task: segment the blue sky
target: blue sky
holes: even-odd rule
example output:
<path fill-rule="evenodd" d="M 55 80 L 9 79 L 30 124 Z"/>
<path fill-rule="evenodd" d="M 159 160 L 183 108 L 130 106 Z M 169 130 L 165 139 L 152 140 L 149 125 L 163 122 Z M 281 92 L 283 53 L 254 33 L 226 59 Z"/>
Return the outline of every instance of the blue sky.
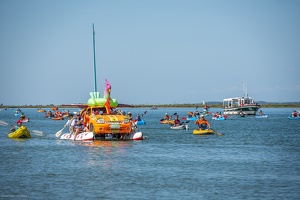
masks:
<path fill-rule="evenodd" d="M 242 81 L 247 82 L 249 95 L 257 101 L 283 102 L 300 101 L 300 1 L 296 0 L 177 0 L 81 0 L 0 0 L 0 64 L 1 68 L 0 81 L 0 103 L 7 105 L 38 105 L 80 103 L 86 103 L 89 98 L 89 92 L 94 91 L 92 23 L 95 23 L 96 39 L 97 89 L 103 95 L 106 77 L 112 86 L 111 97 L 117 99 L 119 103 L 141 104 L 198 103 L 204 101 L 221 101 L 225 98 L 244 95 Z"/>

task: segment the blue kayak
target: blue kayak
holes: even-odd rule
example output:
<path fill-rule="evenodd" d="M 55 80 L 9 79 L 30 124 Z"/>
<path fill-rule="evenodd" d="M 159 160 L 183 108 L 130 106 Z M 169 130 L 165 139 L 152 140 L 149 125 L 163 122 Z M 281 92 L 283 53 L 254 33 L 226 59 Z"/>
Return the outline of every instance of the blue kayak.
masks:
<path fill-rule="evenodd" d="M 143 120 L 139 120 L 141 121 L 136 121 L 135 124 L 138 125 L 145 125 L 147 123 Z"/>
<path fill-rule="evenodd" d="M 300 119 L 300 117 L 299 116 L 295 117 L 291 116 L 288 116 L 289 119 L 294 120 Z"/>
<path fill-rule="evenodd" d="M 268 115 L 256 115 L 255 118 L 268 118 Z"/>

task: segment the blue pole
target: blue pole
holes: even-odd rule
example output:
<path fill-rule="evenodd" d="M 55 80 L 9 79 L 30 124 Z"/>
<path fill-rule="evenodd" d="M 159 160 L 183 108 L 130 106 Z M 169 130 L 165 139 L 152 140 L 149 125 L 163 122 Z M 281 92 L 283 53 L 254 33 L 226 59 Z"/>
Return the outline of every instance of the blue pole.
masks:
<path fill-rule="evenodd" d="M 94 26 L 94 22 L 93 24 L 93 47 L 94 61 L 94 92 L 97 92 L 97 88 L 96 73 L 96 61 L 95 46 L 95 35 Z"/>

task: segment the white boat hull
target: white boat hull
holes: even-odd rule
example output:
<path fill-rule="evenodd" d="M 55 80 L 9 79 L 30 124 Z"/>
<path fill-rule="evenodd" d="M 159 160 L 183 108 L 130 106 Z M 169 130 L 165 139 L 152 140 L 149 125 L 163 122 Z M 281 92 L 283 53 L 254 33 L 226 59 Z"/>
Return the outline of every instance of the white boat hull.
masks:
<path fill-rule="evenodd" d="M 175 126 L 171 126 L 170 128 L 176 130 L 184 130 L 184 129 L 188 130 L 189 129 L 188 124 L 184 124 L 184 125 Z"/>
<path fill-rule="evenodd" d="M 75 140 L 78 141 L 82 141 L 93 140 L 95 139 L 94 134 L 93 132 L 83 132 L 77 135 Z M 141 140 L 143 139 L 143 135 L 142 132 L 133 132 L 128 135 L 125 135 L 120 139 L 125 140 Z M 70 133 L 64 133 L 60 138 L 60 139 L 65 140 L 74 140 L 74 134 Z M 115 139 L 114 135 L 110 134 L 106 134 L 104 138 L 102 139 L 109 140 Z"/>

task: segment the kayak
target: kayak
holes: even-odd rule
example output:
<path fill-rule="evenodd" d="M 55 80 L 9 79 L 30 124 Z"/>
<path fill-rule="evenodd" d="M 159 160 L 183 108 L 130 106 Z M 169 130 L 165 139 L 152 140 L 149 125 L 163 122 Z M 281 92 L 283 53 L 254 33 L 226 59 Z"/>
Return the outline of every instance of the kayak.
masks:
<path fill-rule="evenodd" d="M 210 129 L 201 130 L 197 129 L 196 128 L 193 132 L 194 135 L 207 135 L 214 134 L 214 130 Z"/>
<path fill-rule="evenodd" d="M 256 115 L 255 118 L 268 118 L 268 115 Z"/>
<path fill-rule="evenodd" d="M 28 122 L 29 120 L 29 118 L 23 118 L 25 119 L 21 119 L 19 120 L 23 123 L 24 122 Z"/>
<path fill-rule="evenodd" d="M 170 127 L 171 129 L 176 130 L 181 130 L 185 129 L 188 130 L 189 129 L 188 124 L 181 124 L 183 125 L 175 126 L 174 125 Z"/>
<path fill-rule="evenodd" d="M 294 120 L 300 119 L 300 117 L 299 116 L 295 117 L 291 116 L 288 116 L 289 119 Z"/>
<path fill-rule="evenodd" d="M 94 137 L 94 133 L 92 132 L 82 132 L 77 135 L 75 140 L 78 141 L 84 141 L 98 139 Z M 131 135 L 125 135 L 123 139 L 122 137 L 122 140 L 141 140 L 143 139 L 143 135 L 142 132 L 133 132 L 129 134 Z M 60 138 L 60 139 L 65 140 L 74 140 L 74 134 L 70 133 L 64 133 Z M 116 139 L 112 134 L 105 134 L 105 137 L 103 139 L 107 140 L 111 140 Z"/>
<path fill-rule="evenodd" d="M 56 118 L 52 118 L 52 120 L 64 120 L 64 118 L 62 117 L 54 117 Z"/>
<path fill-rule="evenodd" d="M 31 138 L 31 136 L 29 130 L 24 126 L 19 127 L 16 131 L 15 131 L 11 133 L 8 134 L 8 137 L 11 138 Z"/>
<path fill-rule="evenodd" d="M 200 116 L 196 116 L 192 117 L 187 117 L 186 120 L 190 121 L 194 121 L 198 119 L 199 117 Z"/>
<path fill-rule="evenodd" d="M 174 124 L 174 120 L 160 120 L 160 123 L 163 124 L 169 124 L 173 125 Z"/>
<path fill-rule="evenodd" d="M 213 120 L 226 120 L 226 118 L 222 116 L 218 116 L 220 117 L 212 117 Z"/>
<path fill-rule="evenodd" d="M 135 124 L 138 125 L 145 125 L 146 123 L 146 121 L 142 120 L 138 121 L 135 121 Z"/>

